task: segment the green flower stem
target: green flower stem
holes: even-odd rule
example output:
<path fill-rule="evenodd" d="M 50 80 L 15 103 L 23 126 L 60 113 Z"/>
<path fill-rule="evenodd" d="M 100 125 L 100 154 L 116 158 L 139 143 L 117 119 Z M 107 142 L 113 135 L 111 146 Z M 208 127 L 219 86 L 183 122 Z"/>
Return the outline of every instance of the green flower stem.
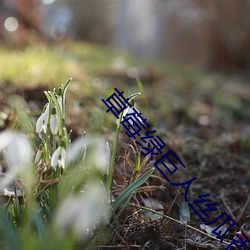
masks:
<path fill-rule="evenodd" d="M 69 149 L 70 143 L 71 143 L 70 136 L 67 130 L 66 127 L 63 127 L 63 137 L 65 140 L 65 148 L 66 150 Z"/>
<path fill-rule="evenodd" d="M 65 125 L 64 122 L 65 124 L 65 99 L 66 93 L 68 86 L 72 79 L 73 78 L 70 78 L 63 88 L 62 93 L 62 127 L 66 126 Z"/>
<path fill-rule="evenodd" d="M 114 142 L 114 146 L 112 154 L 111 162 L 108 175 L 107 182 L 107 194 L 109 194 L 109 192 L 111 189 L 113 180 L 113 176 L 115 161 L 116 154 L 117 150 L 118 140 L 119 135 L 121 126 L 121 120 L 123 115 L 123 111 L 120 115 L 117 126 L 115 139 Z"/>
<path fill-rule="evenodd" d="M 52 143 L 53 147 L 52 145 L 53 149 L 53 153 L 56 149 L 56 135 L 52 135 L 52 141 L 53 145 Z"/>
<path fill-rule="evenodd" d="M 50 139 L 49 132 L 48 132 L 50 129 L 50 119 L 52 108 L 52 103 L 51 98 L 47 99 L 49 100 L 49 114 L 46 132 L 45 137 L 46 138 L 45 141 L 45 150 L 46 160 L 46 164 L 49 164 L 50 160 L 50 149 L 51 151 L 50 144 Z M 47 98 L 49 97 L 46 94 Z"/>

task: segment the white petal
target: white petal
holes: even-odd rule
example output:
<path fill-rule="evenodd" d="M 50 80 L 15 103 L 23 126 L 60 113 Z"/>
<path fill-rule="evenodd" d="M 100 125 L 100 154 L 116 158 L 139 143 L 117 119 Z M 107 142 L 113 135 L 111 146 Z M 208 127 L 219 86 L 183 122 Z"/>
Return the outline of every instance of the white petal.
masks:
<path fill-rule="evenodd" d="M 41 131 L 43 131 L 46 135 L 47 131 L 47 125 L 49 124 L 44 121 L 43 125 L 42 126 Z"/>
<path fill-rule="evenodd" d="M 8 130 L 3 131 L 5 132 L 0 133 L 0 152 L 7 147 L 13 138 L 14 137 L 14 133 Z"/>
<path fill-rule="evenodd" d="M 80 138 L 73 142 L 70 147 L 68 154 L 67 153 L 68 158 L 68 162 L 71 163 L 79 157 L 88 146 L 91 146 L 89 152 L 87 156 L 89 162 L 89 166 L 93 165 L 99 170 L 103 172 L 105 172 L 107 169 L 109 165 L 110 159 L 110 152 L 108 148 L 105 140 L 101 137 L 94 137 L 87 135 L 82 138 Z"/>
<path fill-rule="evenodd" d="M 49 115 L 49 106 L 48 104 L 45 110 L 38 119 L 36 125 L 36 132 L 39 133 L 42 131 L 44 131 L 45 134 L 47 130 L 47 126 Z"/>
<path fill-rule="evenodd" d="M 22 165 L 26 163 L 31 161 L 32 157 L 32 149 L 29 141 L 25 135 L 15 133 L 15 136 L 14 136 L 12 141 L 9 144 L 6 150 L 6 156 L 8 157 L 8 161 L 11 168 L 15 168 L 17 166 Z"/>
<path fill-rule="evenodd" d="M 69 149 L 68 155 L 68 159 L 69 163 L 71 163 L 76 160 L 79 156 L 79 155 L 83 153 L 83 150 L 86 150 L 86 147 L 89 143 L 89 136 L 86 136 L 79 138 L 74 141 L 71 145 Z"/>
<path fill-rule="evenodd" d="M 94 225 L 104 221 L 108 215 L 108 209 L 107 202 L 105 202 L 103 189 L 99 183 L 91 183 L 85 190 L 83 194 L 76 196 L 69 196 L 63 203 L 60 207 L 56 215 L 55 225 L 56 225 L 58 229 L 64 230 L 67 229 L 71 231 L 77 238 L 82 239 L 86 239 L 94 229 Z"/>
<path fill-rule="evenodd" d="M 123 112 L 123 113 L 121 121 L 123 120 L 123 119 L 127 114 L 131 108 L 132 107 L 130 107 L 126 108 Z M 119 117 L 116 122 L 117 125 L 119 121 Z"/>
<path fill-rule="evenodd" d="M 110 159 L 110 153 L 107 147 L 106 141 L 101 138 L 95 138 L 95 145 L 94 150 L 93 159 L 95 163 L 96 168 L 100 170 L 102 172 L 106 172 L 108 167 L 109 167 Z"/>
<path fill-rule="evenodd" d="M 65 149 L 63 148 L 62 147 L 61 155 L 65 162 L 66 162 L 67 158 L 67 153 Z"/>
<path fill-rule="evenodd" d="M 9 131 L 5 131 L 0 135 L 0 139 L 3 139 L 5 137 L 6 141 L 5 142 L 5 151 L 4 158 L 8 165 L 8 168 L 6 176 L 8 176 L 8 179 L 1 180 L 1 188 L 7 185 L 7 184 L 18 176 L 21 176 L 25 182 L 28 187 L 31 184 L 33 176 L 32 167 L 31 169 L 32 163 L 32 158 L 33 154 L 31 145 L 28 139 L 25 135 L 15 132 Z M 3 141 L 0 140 L 2 145 L 3 147 Z"/>
<path fill-rule="evenodd" d="M 44 122 L 44 114 L 41 114 L 41 115 L 38 119 L 36 123 L 36 132 L 39 133 L 42 131 L 42 127 Z"/>
<path fill-rule="evenodd" d="M 62 148 L 60 156 L 62 157 L 60 158 L 62 159 L 58 160 L 58 166 L 63 169 L 65 168 L 67 158 L 67 154 L 65 149 L 63 148 Z"/>
<path fill-rule="evenodd" d="M 132 107 L 130 107 L 126 108 L 123 112 L 123 117 L 125 117 L 132 109 Z"/>
<path fill-rule="evenodd" d="M 54 169 L 56 167 L 58 163 L 58 159 L 61 153 L 61 147 L 59 146 L 54 152 L 52 155 L 51 160 L 51 165 Z"/>
<path fill-rule="evenodd" d="M 126 115 L 124 115 L 122 116 L 125 117 L 127 115 L 127 116 L 134 113 L 141 113 L 136 107 L 135 109 L 135 105 L 134 107 L 129 109 L 126 113 Z M 144 123 L 141 117 L 143 116 L 138 117 L 140 116 L 136 115 L 137 119 L 141 122 L 140 123 L 144 124 Z M 128 120 L 129 124 L 132 126 L 134 126 L 133 120 Z M 123 121 L 123 118 L 122 119 Z"/>
<path fill-rule="evenodd" d="M 50 118 L 50 126 L 51 132 L 54 136 L 55 135 L 58 133 L 59 129 L 59 123 L 58 116 L 56 114 L 52 114 Z"/>
<path fill-rule="evenodd" d="M 49 106 L 51 105 L 48 104 L 44 112 L 44 119 L 47 120 L 48 120 L 49 116 Z"/>

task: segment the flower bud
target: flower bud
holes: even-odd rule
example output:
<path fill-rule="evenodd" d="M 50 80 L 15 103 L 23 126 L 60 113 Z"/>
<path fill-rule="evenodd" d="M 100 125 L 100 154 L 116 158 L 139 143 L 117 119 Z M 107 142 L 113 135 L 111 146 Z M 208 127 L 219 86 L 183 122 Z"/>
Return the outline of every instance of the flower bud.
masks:
<path fill-rule="evenodd" d="M 50 118 L 50 129 L 52 134 L 54 135 L 58 134 L 59 128 L 60 125 L 57 111 L 55 107 L 53 107 L 52 110 Z"/>

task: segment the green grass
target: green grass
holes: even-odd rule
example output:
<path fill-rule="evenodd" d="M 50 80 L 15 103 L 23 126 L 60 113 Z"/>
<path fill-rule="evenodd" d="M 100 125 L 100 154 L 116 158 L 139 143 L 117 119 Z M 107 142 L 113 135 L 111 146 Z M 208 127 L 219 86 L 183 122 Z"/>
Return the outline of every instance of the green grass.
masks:
<path fill-rule="evenodd" d="M 0 83 L 10 83 L 24 86 L 31 85 L 50 84 L 48 85 L 55 86 L 59 82 L 63 82 L 70 77 L 76 80 L 85 82 L 88 77 L 98 74 L 107 72 L 109 70 L 112 59 L 120 54 L 117 52 L 111 52 L 110 50 L 95 46 L 83 43 L 71 43 L 58 46 L 47 46 L 41 45 L 28 47 L 22 50 L 16 50 L 0 46 L 0 54 L 1 58 L 0 63 Z"/>
<path fill-rule="evenodd" d="M 3 84 L 5 82 L 18 85 L 25 85 L 23 86 L 38 84 L 51 83 L 49 82 L 55 83 L 57 77 L 57 81 L 61 81 L 66 78 L 69 72 L 67 70 L 67 65 L 71 63 L 67 60 L 62 60 L 62 56 L 57 52 L 51 49 L 44 47 L 30 47 L 22 51 L 11 50 L 1 47 L 0 50 L 1 59 L 0 66 L 0 80 Z"/>
<path fill-rule="evenodd" d="M 139 69 L 144 69 L 151 66 L 155 68 L 160 73 L 166 73 L 172 75 L 176 75 L 180 74 L 186 78 L 195 79 L 200 77 L 204 74 L 201 71 L 191 67 L 182 67 L 166 62 L 149 59 L 139 59 L 121 51 L 113 50 L 112 49 L 81 42 L 71 42 L 66 44 L 48 46 L 44 45 L 30 46 L 21 50 L 17 50 L 1 45 L 0 46 L 0 84 L 5 83 L 10 83 L 24 86 L 46 84 L 53 86 L 59 82 L 63 82 L 70 77 L 77 81 L 86 82 L 91 77 L 112 73 L 111 66 L 113 59 L 118 57 L 122 59 L 128 67 L 135 67 Z"/>

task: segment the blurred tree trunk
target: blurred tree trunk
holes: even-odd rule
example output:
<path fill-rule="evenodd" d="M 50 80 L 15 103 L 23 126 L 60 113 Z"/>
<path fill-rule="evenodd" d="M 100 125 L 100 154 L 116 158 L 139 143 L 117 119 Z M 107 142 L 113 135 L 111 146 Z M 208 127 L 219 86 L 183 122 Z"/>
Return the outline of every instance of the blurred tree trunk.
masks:
<path fill-rule="evenodd" d="M 235 69 L 242 69 L 246 68 L 250 66 L 250 13 L 250 0 L 221 0 L 219 1 L 215 0 L 209 2 L 214 6 L 212 6 L 211 19 L 207 26 L 209 35 L 209 44 L 211 53 L 209 59 L 209 65 L 213 68 L 225 71 L 229 71 Z"/>

